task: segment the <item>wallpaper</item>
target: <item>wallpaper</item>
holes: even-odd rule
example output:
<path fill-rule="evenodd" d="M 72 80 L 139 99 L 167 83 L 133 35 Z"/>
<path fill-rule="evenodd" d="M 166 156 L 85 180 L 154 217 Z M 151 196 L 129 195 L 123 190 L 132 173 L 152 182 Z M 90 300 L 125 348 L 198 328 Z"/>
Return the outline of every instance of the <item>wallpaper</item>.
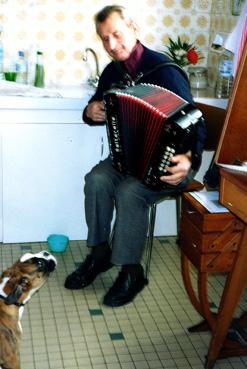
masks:
<path fill-rule="evenodd" d="M 211 21 L 210 34 L 210 45 L 215 36 L 215 33 L 222 32 L 226 34 L 230 32 L 234 27 L 239 17 L 232 15 L 231 11 L 232 1 L 218 0 L 216 1 L 212 1 Z M 216 82 L 217 74 L 217 70 L 218 60 L 220 55 L 217 53 L 212 51 L 209 46 L 207 66 L 210 85 L 214 87 Z"/>
<path fill-rule="evenodd" d="M 166 45 L 169 37 L 175 39 L 179 36 L 197 45 L 203 56 L 199 63 L 206 66 L 209 58 L 209 66 L 214 69 L 217 62 L 217 56 L 210 55 L 208 46 L 213 35 L 212 29 L 230 30 L 235 23 L 237 17 L 230 16 L 230 0 L 134 0 L 127 1 L 82 0 L 0 0 L 0 23 L 3 27 L 3 38 L 6 69 L 11 61 L 15 60 L 18 50 L 24 50 L 29 62 L 29 68 L 31 79 L 35 62 L 37 49 L 43 51 L 46 76 L 46 85 L 79 85 L 86 82 L 89 77 L 95 73 L 95 62 L 92 54 L 88 54 L 87 61 L 83 61 L 84 50 L 88 47 L 93 48 L 96 52 L 99 60 L 100 72 L 109 60 L 95 32 L 93 17 L 96 12 L 106 5 L 116 3 L 124 6 L 130 11 L 140 28 L 139 38 L 146 46 L 161 51 L 166 51 Z"/>

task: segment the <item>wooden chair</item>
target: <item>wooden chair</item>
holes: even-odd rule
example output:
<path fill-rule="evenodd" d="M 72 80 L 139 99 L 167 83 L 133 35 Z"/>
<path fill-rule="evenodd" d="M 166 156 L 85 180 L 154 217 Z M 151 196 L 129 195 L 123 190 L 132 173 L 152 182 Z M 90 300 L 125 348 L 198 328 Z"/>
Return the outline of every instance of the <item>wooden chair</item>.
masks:
<path fill-rule="evenodd" d="M 201 103 L 197 103 L 198 108 L 202 110 L 207 130 L 207 137 L 204 148 L 205 151 L 215 151 L 217 147 L 218 143 L 225 119 L 226 111 L 225 109 L 220 108 L 208 105 Z M 155 222 L 156 214 L 156 209 L 159 202 L 150 205 L 149 213 L 149 221 L 147 237 L 145 251 L 145 273 L 147 280 L 149 272 L 152 254 L 154 233 Z M 180 191 L 173 195 L 164 197 L 161 201 L 176 199 L 176 209 L 177 227 L 178 233 L 180 228 L 180 224 L 182 201 L 182 196 L 184 192 L 200 191 L 204 188 L 204 184 L 195 179 L 182 191 Z"/>

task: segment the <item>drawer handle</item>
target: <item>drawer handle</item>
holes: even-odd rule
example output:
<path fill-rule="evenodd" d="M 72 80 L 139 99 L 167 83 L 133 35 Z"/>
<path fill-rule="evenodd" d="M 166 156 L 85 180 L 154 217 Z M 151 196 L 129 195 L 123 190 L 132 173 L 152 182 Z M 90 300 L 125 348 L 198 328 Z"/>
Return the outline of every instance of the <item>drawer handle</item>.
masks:
<path fill-rule="evenodd" d="M 190 214 L 195 214 L 197 212 L 195 211 L 191 211 L 187 210 L 187 214 L 192 215 Z"/>
<path fill-rule="evenodd" d="M 192 243 L 193 248 L 197 248 L 197 245 L 194 243 Z"/>
<path fill-rule="evenodd" d="M 228 205 L 231 207 L 234 205 L 230 202 L 228 202 Z"/>

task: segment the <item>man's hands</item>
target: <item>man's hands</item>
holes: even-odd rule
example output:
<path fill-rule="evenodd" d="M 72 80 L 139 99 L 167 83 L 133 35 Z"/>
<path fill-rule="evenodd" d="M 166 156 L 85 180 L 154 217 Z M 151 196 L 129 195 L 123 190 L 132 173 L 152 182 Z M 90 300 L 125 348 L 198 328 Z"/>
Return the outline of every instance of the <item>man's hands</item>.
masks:
<path fill-rule="evenodd" d="M 105 121 L 106 117 L 105 112 L 103 101 L 96 101 L 89 103 L 86 109 L 86 116 L 96 122 L 100 122 Z"/>
<path fill-rule="evenodd" d="M 175 186 L 182 182 L 187 175 L 191 167 L 191 151 L 189 151 L 185 154 L 176 155 L 172 157 L 171 162 L 176 165 L 169 167 L 165 168 L 172 174 L 159 177 L 162 181 Z M 88 104 L 86 111 L 86 116 L 96 122 L 101 122 L 106 120 L 106 116 L 103 101 L 95 101 Z"/>
<path fill-rule="evenodd" d="M 163 176 L 160 177 L 161 181 L 165 182 L 171 185 L 177 185 L 184 180 L 184 179 L 187 175 L 191 167 L 191 153 L 190 151 L 185 154 L 180 154 L 173 157 L 172 156 L 171 162 L 175 164 L 175 165 L 170 167 L 166 167 L 166 169 L 172 174 Z"/>

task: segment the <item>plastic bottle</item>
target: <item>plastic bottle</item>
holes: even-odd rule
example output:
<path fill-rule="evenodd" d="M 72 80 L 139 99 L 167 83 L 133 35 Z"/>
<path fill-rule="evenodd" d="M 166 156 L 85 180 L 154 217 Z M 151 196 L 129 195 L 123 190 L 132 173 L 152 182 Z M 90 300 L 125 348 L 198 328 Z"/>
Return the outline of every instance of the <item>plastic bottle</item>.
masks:
<path fill-rule="evenodd" d="M 2 37 L 3 29 L 1 25 L 0 26 L 0 80 L 3 80 L 4 78 L 4 69 L 3 71 L 4 65 L 4 50 L 3 46 Z"/>
<path fill-rule="evenodd" d="M 36 49 L 33 45 L 29 48 L 28 59 L 28 84 L 30 85 L 34 85 L 35 76 L 36 58 Z"/>
<path fill-rule="evenodd" d="M 20 83 L 27 84 L 28 71 L 27 68 L 27 62 L 25 58 L 25 54 L 24 51 L 20 50 L 19 52 L 18 50 L 18 58 L 16 64 L 16 70 L 17 74 L 16 78 L 16 82 Z"/>
<path fill-rule="evenodd" d="M 230 94 L 232 88 L 233 82 L 233 77 L 232 73 L 233 69 L 233 58 L 234 54 L 230 51 L 225 49 L 223 53 L 221 55 L 219 59 L 218 68 L 218 74 L 216 84 L 216 89 L 215 94 L 217 98 L 228 98 Z"/>
<path fill-rule="evenodd" d="M 43 54 L 41 51 L 37 51 L 37 59 L 35 69 L 35 77 L 34 86 L 39 87 L 44 87 L 44 82 L 45 74 L 43 60 Z"/>

